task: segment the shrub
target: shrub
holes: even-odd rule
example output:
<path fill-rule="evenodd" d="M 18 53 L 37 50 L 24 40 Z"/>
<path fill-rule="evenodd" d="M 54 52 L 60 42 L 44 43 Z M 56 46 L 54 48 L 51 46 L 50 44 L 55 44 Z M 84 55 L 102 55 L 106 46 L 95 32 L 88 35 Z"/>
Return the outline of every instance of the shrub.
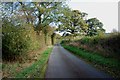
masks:
<path fill-rule="evenodd" d="M 109 35 L 105 36 L 106 35 L 102 36 L 99 36 L 99 35 L 91 37 L 85 37 L 83 38 L 79 41 L 81 45 L 86 45 L 88 49 L 89 48 L 90 50 L 94 50 L 96 52 L 100 52 L 100 53 L 105 55 L 108 56 L 113 56 L 120 55 L 119 52 L 120 54 L 120 48 L 119 50 L 120 46 L 119 43 L 120 45 L 120 33 L 116 34 L 113 34 L 115 35 L 111 34 L 108 36 Z"/>
<path fill-rule="evenodd" d="M 3 24 L 2 27 L 2 31 L 3 29 L 2 34 L 2 51 L 3 49 L 2 56 L 3 60 L 11 60 L 9 61 L 21 58 L 28 57 L 24 55 L 28 55 L 24 53 L 28 52 L 27 51 L 36 49 L 40 47 L 39 43 L 40 45 L 39 41 L 38 43 L 36 36 L 37 37 L 36 33 L 33 28 L 32 26 L 28 25 L 24 26 L 26 27 L 21 26 L 23 27 L 18 27 L 11 24 L 12 23 L 6 23 L 8 24 Z M 28 27 L 30 28 L 27 28 Z"/>
<path fill-rule="evenodd" d="M 3 20 L 2 31 L 2 51 L 3 49 L 2 56 L 3 60 L 12 61 L 16 60 L 17 59 L 25 59 L 23 58 L 27 57 L 28 54 L 27 53 L 32 50 L 36 50 L 35 49 L 46 47 L 44 46 L 48 44 L 45 44 L 45 34 L 42 30 L 38 32 L 37 33 L 37 29 L 35 32 L 33 25 L 29 24 L 24 24 L 17 26 L 13 25 L 12 23 L 7 20 Z M 51 34 L 49 33 L 48 39 L 47 39 L 48 41 L 52 39 L 51 38 L 52 30 L 51 32 L 50 30 Z"/>
<path fill-rule="evenodd" d="M 120 44 L 119 46 L 120 42 L 120 33 L 113 33 L 115 34 L 111 33 L 108 35 L 109 34 L 105 35 L 107 34 L 101 35 L 103 34 L 99 35 L 93 36 L 92 37 L 86 36 L 80 39 L 81 40 L 73 41 L 73 42 L 66 40 L 65 42 L 65 40 L 60 43 L 67 45 L 66 44 L 78 47 L 79 48 L 90 51 L 91 52 L 97 53 L 103 56 L 108 57 L 113 57 L 117 59 L 120 59 L 119 55 L 120 57 Z"/>
<path fill-rule="evenodd" d="M 80 40 L 81 44 L 86 44 L 90 42 L 90 37 L 85 37 Z"/>

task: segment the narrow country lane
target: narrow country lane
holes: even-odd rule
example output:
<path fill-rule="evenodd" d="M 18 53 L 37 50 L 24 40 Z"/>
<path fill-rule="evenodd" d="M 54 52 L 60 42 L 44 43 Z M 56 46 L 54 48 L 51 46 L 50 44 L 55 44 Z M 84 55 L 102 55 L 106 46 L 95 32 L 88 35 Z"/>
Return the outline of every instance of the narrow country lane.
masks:
<path fill-rule="evenodd" d="M 49 78 L 109 78 L 109 76 L 103 72 L 101 71 L 100 71 L 84 61 L 72 54 L 66 50 L 59 44 L 55 45 L 57 46 L 54 46 L 53 50 L 50 56 L 48 63 L 47 71 L 46 72 L 46 76 L 44 77 Z"/>

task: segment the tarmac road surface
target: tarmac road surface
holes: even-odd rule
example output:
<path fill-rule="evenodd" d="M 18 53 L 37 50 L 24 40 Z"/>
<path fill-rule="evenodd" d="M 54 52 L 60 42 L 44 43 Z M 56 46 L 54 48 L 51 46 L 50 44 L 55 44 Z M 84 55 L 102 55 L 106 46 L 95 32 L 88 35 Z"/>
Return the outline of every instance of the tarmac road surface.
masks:
<path fill-rule="evenodd" d="M 48 78 L 110 78 L 110 76 L 99 70 L 95 68 L 89 64 L 84 61 L 73 54 L 72 54 L 63 48 L 60 44 L 56 44 L 54 47 L 49 59 L 48 64 L 48 65 L 45 77 Z"/>

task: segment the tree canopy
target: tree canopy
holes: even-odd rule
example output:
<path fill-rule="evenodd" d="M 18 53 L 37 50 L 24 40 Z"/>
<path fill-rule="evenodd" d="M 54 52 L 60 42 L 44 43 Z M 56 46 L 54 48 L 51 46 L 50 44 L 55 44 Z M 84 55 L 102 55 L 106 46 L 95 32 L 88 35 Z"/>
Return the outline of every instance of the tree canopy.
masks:
<path fill-rule="evenodd" d="M 103 28 L 103 24 L 96 18 L 87 19 L 88 14 L 79 10 L 73 10 L 64 2 L 22 2 L 16 1 L 18 2 L 4 2 L 0 3 L 0 7 L 1 11 L 0 13 L 2 21 L 2 35 L 3 43 L 2 41 L 4 54 L 5 59 L 8 59 L 13 53 L 16 56 L 20 55 L 25 52 L 31 50 L 41 47 L 51 45 L 49 44 L 54 44 L 62 36 L 56 34 L 56 31 L 63 32 L 64 32 L 63 36 L 69 36 L 69 35 L 73 37 L 79 35 L 79 34 L 82 35 L 92 36 L 97 35 L 102 32 L 103 34 L 105 31 Z"/>
<path fill-rule="evenodd" d="M 99 32 L 105 32 L 105 30 L 103 28 L 103 23 L 101 22 L 96 18 L 90 18 L 92 19 L 88 19 L 87 22 L 88 26 L 87 35 L 90 35 L 91 36 L 99 34 Z"/>

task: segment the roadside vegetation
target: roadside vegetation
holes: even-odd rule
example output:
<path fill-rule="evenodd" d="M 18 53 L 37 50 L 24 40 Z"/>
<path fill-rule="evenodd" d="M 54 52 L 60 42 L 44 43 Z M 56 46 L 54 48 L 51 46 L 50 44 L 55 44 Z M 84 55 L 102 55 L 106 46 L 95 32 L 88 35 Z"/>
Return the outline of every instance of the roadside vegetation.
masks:
<path fill-rule="evenodd" d="M 18 2 L 20 1 L 12 2 L 4 2 L 0 3 L 0 8 L 2 12 L 0 12 L 0 19 L 2 19 L 2 28 L 0 28 L 0 33 L 1 31 L 0 37 L 2 37 L 2 41 L 0 47 L 1 52 L 2 50 L 2 65 L 0 65 L 0 67 L 2 67 L 3 78 L 14 78 L 18 77 L 21 78 L 26 77 L 24 78 L 35 77 L 43 77 L 46 69 L 47 64 L 46 64 L 50 53 L 51 53 L 52 48 L 47 48 L 63 40 L 62 43 L 65 48 L 77 54 L 90 61 L 100 65 L 107 69 L 112 74 L 116 76 L 119 72 L 120 71 L 118 67 L 119 63 L 117 62 L 120 60 L 119 55 L 120 57 L 120 45 L 119 47 L 120 41 L 120 34 L 115 33 L 111 36 L 107 35 L 106 37 L 105 29 L 102 27 L 104 26 L 102 22 L 97 18 L 93 18 L 87 19 L 87 13 L 79 11 L 80 10 L 73 10 L 66 4 L 66 0 L 62 2 L 30 2 Z M 59 35 L 58 33 L 63 33 L 63 35 Z"/>
<path fill-rule="evenodd" d="M 120 38 L 120 34 L 118 33 L 112 33 L 111 35 L 107 36 L 95 36 L 91 37 L 87 36 L 84 37 L 79 40 L 72 41 L 66 40 L 67 41 L 62 41 L 62 43 L 61 43 L 64 48 L 72 52 L 77 55 L 81 58 L 82 58 L 87 61 L 91 63 L 93 63 L 94 66 L 99 68 L 104 71 L 105 71 L 114 77 L 119 77 L 120 75 L 120 67 L 119 69 L 120 63 L 119 64 L 120 58 L 119 59 L 120 53 L 120 48 L 119 50 L 120 46 L 119 44 L 120 40 L 119 42 Z"/>
<path fill-rule="evenodd" d="M 35 63 L 28 67 L 23 70 L 17 74 L 16 75 L 15 77 L 18 78 L 24 77 L 22 78 L 26 77 L 25 78 L 27 77 L 28 78 L 32 77 L 33 78 L 44 78 L 45 74 L 46 67 L 49 56 L 52 50 L 52 48 L 49 48 L 47 49 L 39 56 L 37 61 Z"/>
<path fill-rule="evenodd" d="M 44 78 L 47 65 L 47 62 L 50 54 L 52 50 L 52 46 L 50 46 L 50 47 L 46 49 L 42 49 L 43 51 L 42 52 L 40 51 L 41 49 L 36 52 L 38 54 L 34 57 L 35 56 L 31 56 L 34 58 L 31 60 L 26 60 L 26 62 L 22 63 L 18 62 L 14 63 L 10 63 L 4 64 L 3 62 L 3 70 L 4 74 L 3 72 L 4 77 L 3 75 L 4 78 L 8 77 L 15 78 Z"/>
<path fill-rule="evenodd" d="M 54 21 L 53 19 L 54 19 L 52 15 L 56 15 L 58 14 L 54 13 L 55 9 L 53 8 L 56 8 L 57 9 L 59 5 L 62 5 L 62 3 L 55 3 L 53 2 L 49 3 L 45 3 L 19 2 L 2 2 L 4 3 L 0 3 L 0 7 L 2 10 L 1 16 L 0 16 L 2 20 L 2 35 L 0 35 L 2 38 L 2 44 L 1 42 L 2 48 L 2 67 L 2 76 L 4 78 L 11 78 L 20 77 L 20 78 L 24 77 L 28 77 L 29 73 L 31 74 L 30 78 L 36 71 L 36 75 L 37 74 L 36 70 L 40 69 L 38 73 L 39 74 L 38 77 L 43 77 L 46 70 L 46 63 L 48 59 L 50 52 L 51 54 L 51 49 L 49 49 L 47 50 L 48 47 L 54 45 L 58 40 L 60 36 L 59 34 L 54 33 L 56 29 L 56 27 L 48 25 Z M 47 10 L 51 10 L 52 11 L 51 13 Z"/>

